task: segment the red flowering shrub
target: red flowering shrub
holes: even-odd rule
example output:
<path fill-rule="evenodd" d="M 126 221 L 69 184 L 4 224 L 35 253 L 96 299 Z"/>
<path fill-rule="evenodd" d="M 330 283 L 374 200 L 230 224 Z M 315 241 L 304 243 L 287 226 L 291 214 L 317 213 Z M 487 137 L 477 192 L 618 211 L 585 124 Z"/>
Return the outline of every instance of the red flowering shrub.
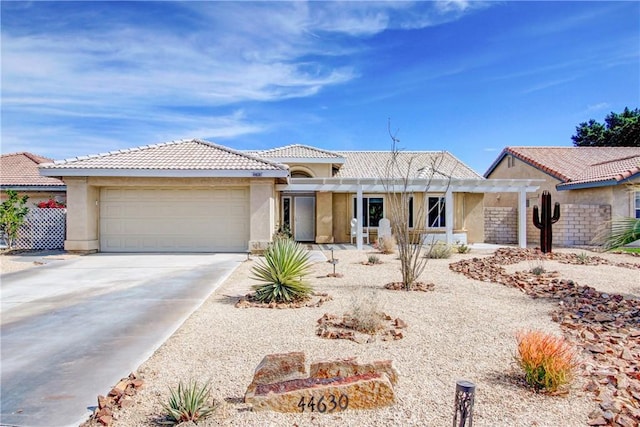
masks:
<path fill-rule="evenodd" d="M 38 208 L 66 208 L 66 204 L 57 201 L 53 199 L 49 199 L 48 201 L 39 202 L 37 205 Z"/>

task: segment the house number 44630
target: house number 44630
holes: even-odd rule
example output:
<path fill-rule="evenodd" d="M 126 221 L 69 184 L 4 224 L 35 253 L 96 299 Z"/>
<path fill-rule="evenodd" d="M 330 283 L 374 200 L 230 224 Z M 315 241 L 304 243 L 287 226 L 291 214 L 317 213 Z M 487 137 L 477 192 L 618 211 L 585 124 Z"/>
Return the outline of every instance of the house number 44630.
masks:
<path fill-rule="evenodd" d="M 330 413 L 336 410 L 342 411 L 347 409 L 349 401 L 348 396 L 344 394 L 337 396 L 331 394 L 327 397 L 321 396 L 315 401 L 315 396 L 311 396 L 308 401 L 302 396 L 297 406 L 301 409 L 301 413 L 308 409 L 312 412 Z"/>

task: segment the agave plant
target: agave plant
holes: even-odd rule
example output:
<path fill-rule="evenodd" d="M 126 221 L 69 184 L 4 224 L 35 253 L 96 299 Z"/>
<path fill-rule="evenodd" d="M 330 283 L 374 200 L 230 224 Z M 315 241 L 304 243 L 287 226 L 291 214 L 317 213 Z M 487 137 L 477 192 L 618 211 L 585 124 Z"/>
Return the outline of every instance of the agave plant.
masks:
<path fill-rule="evenodd" d="M 251 278 L 264 283 L 253 287 L 255 291 L 255 297 L 258 301 L 266 303 L 277 302 L 291 302 L 306 299 L 313 290 L 303 279 L 310 271 L 309 252 L 299 244 L 289 239 L 277 239 L 264 251 L 264 260 L 260 260 L 252 270 L 253 275 Z"/>
<path fill-rule="evenodd" d="M 181 381 L 176 389 L 171 389 L 171 395 L 168 403 L 162 406 L 167 413 L 167 421 L 161 424 L 177 424 L 190 421 L 196 422 L 211 414 L 215 410 L 215 406 L 209 406 L 208 401 L 210 400 L 211 392 L 209 384 L 199 385 L 197 381 L 192 381 L 185 385 Z"/>

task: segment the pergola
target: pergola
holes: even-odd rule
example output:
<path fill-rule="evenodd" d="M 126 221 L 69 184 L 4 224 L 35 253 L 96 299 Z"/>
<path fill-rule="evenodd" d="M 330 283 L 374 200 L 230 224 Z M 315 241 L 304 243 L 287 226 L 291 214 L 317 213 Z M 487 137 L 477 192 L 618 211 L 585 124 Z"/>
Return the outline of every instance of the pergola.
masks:
<path fill-rule="evenodd" d="M 357 235 L 356 241 L 357 249 L 361 251 L 363 244 L 363 229 L 362 213 L 363 193 L 393 193 L 404 192 L 419 193 L 436 192 L 445 194 L 445 228 L 446 242 L 450 244 L 453 240 L 453 193 L 461 192 L 472 193 L 502 193 L 507 192 L 518 193 L 518 242 L 520 247 L 525 248 L 527 244 L 526 239 L 526 193 L 538 191 L 543 180 L 526 179 L 406 179 L 352 178 L 289 178 L 288 183 L 276 185 L 276 191 L 335 192 L 347 192 L 356 194 Z"/>

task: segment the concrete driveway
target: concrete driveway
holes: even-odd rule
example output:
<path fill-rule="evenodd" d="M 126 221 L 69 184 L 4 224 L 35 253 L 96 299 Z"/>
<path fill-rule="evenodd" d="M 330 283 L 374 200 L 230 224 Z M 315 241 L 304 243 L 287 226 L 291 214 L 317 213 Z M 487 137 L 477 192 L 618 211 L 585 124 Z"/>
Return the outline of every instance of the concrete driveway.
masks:
<path fill-rule="evenodd" d="M 0 425 L 37 426 L 51 427 L 77 425 L 86 419 L 99 394 L 106 394 L 119 379 L 126 376 L 148 358 L 222 282 L 246 258 L 246 254 L 97 254 L 58 262 L 1 276 L 0 338 L 1 368 Z"/>

